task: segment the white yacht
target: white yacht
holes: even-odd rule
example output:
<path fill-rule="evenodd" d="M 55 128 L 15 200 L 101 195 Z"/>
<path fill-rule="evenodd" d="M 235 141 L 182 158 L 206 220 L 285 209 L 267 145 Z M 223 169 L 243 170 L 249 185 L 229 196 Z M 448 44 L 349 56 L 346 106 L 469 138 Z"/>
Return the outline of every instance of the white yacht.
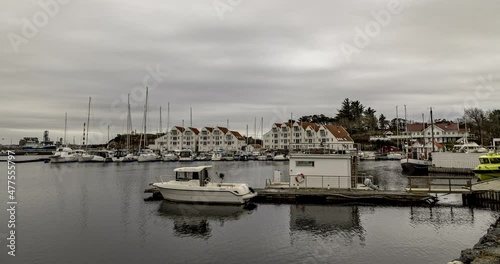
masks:
<path fill-rule="evenodd" d="M 401 160 L 402 158 L 402 154 L 397 152 L 389 152 L 387 155 L 387 159 L 390 160 Z"/>
<path fill-rule="evenodd" d="M 279 154 L 273 157 L 273 161 L 287 161 L 289 160 L 288 156 L 287 156 L 283 154 Z"/>
<path fill-rule="evenodd" d="M 175 175 L 175 180 L 164 182 L 160 182 L 151 184 L 159 189 L 164 199 L 179 202 L 204 203 L 242 204 L 244 204 L 257 195 L 255 191 L 246 184 L 242 183 L 223 183 L 222 180 L 218 183 L 210 181 L 209 170 L 213 166 L 200 166 L 196 167 L 185 167 L 174 169 Z M 219 178 L 223 179 L 224 175 L 219 173 Z"/>
<path fill-rule="evenodd" d="M 50 162 L 53 163 L 59 163 L 76 162 L 78 161 L 78 157 L 72 149 L 68 147 L 60 147 L 58 148 L 57 148 L 54 154 L 55 155 L 50 156 Z"/>
<path fill-rule="evenodd" d="M 145 149 L 139 154 L 138 158 L 138 162 L 154 162 L 161 161 L 162 159 L 162 158 L 151 150 L 149 149 Z"/>
<path fill-rule="evenodd" d="M 178 161 L 179 158 L 178 157 L 175 153 L 171 151 L 168 151 L 164 153 L 163 152 L 162 157 L 163 161 L 167 161 L 165 162 L 172 161 Z"/>
<path fill-rule="evenodd" d="M 193 150 L 188 149 L 184 149 L 179 152 L 179 158 L 178 160 L 182 162 L 187 161 L 193 161 L 194 159 L 194 155 L 192 151 Z"/>
<path fill-rule="evenodd" d="M 213 161 L 222 161 L 223 159 L 222 153 L 217 151 L 213 153 L 211 159 Z"/>

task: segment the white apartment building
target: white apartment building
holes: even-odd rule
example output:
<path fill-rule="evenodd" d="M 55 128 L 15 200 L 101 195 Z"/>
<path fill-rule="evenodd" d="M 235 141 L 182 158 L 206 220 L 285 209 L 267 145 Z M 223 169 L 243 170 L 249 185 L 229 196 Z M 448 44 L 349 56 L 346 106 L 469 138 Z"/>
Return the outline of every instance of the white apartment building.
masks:
<path fill-rule="evenodd" d="M 174 126 L 167 134 L 155 140 L 155 146 L 164 150 L 173 150 L 190 149 L 194 151 L 203 152 L 218 150 L 241 150 L 246 144 L 246 140 L 238 131 L 231 131 L 224 127 L 204 127 L 200 130 L 190 127 L 186 127 Z"/>
<path fill-rule="evenodd" d="M 300 122 L 296 122 L 292 123 L 275 123 L 271 128 L 271 130 L 264 134 L 264 148 L 269 149 L 285 149 L 302 150 L 321 147 L 326 148 L 340 150 L 350 149 L 353 148 L 354 142 L 350 136 L 344 128 L 340 126 L 328 125 L 322 125 L 314 123 Z"/>

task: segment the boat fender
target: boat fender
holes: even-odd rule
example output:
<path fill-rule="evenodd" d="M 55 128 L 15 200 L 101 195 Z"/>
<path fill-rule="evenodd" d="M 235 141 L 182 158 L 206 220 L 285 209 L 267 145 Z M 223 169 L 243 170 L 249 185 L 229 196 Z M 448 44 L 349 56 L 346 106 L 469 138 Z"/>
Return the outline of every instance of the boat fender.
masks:
<path fill-rule="evenodd" d="M 302 173 L 298 173 L 295 177 L 295 179 L 297 183 L 301 183 L 304 182 L 305 178 L 305 175 Z"/>

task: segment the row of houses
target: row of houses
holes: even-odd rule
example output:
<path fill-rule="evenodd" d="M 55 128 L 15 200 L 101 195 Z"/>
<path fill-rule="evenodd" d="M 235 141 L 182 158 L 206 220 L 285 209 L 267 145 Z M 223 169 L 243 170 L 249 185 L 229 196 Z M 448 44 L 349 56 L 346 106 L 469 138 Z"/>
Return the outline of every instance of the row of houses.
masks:
<path fill-rule="evenodd" d="M 165 150 L 175 150 L 190 149 L 196 152 L 205 152 L 218 150 L 231 151 L 242 150 L 246 145 L 246 138 L 236 131 L 232 131 L 225 127 L 204 127 L 200 130 L 192 127 L 187 127 L 175 126 L 164 135 L 155 140 L 155 148 Z"/>
<path fill-rule="evenodd" d="M 264 134 L 262 142 L 265 149 L 272 150 L 301 150 L 320 147 L 334 149 L 352 149 L 354 142 L 343 126 L 323 125 L 313 123 L 299 122 L 292 123 L 275 123 L 268 132 Z M 164 135 L 156 139 L 154 148 L 165 150 L 173 150 L 190 149 L 197 152 L 206 152 L 219 150 L 230 151 L 244 150 L 249 151 L 263 147 L 259 145 L 253 145 L 247 146 L 247 138 L 236 131 L 232 131 L 225 127 L 204 127 L 200 129 L 188 127 L 175 126 Z"/>
<path fill-rule="evenodd" d="M 387 141 L 392 140 L 404 140 L 413 139 L 421 141 L 425 143 L 432 141 L 432 137 L 434 137 L 434 141 L 440 143 L 460 143 L 464 141 L 470 135 L 465 128 L 461 128 L 458 123 L 450 122 L 443 123 L 436 123 L 432 125 L 425 123 L 420 123 L 408 124 L 405 130 L 396 135 L 393 132 L 389 131 L 384 134 L 384 136 L 380 136 L 370 137 L 370 141 L 385 140 Z"/>
<path fill-rule="evenodd" d="M 299 122 L 287 123 L 277 123 L 273 124 L 271 130 L 264 134 L 263 144 L 266 149 L 300 150 L 315 148 L 325 148 L 339 150 L 353 149 L 354 142 L 347 131 L 342 126 L 324 125 L 315 123 Z"/>

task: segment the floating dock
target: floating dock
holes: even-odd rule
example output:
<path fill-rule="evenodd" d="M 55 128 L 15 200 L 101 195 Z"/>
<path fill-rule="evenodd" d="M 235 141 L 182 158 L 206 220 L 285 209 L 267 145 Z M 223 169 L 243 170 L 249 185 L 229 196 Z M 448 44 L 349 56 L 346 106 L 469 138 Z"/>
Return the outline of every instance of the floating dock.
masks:
<path fill-rule="evenodd" d="M 260 203 L 303 203 L 322 204 L 335 203 L 358 202 L 378 204 L 394 204 L 398 205 L 405 204 L 433 204 L 437 201 L 436 197 L 423 193 L 411 193 L 396 191 L 364 190 L 350 190 L 306 188 L 294 189 L 293 188 L 279 189 L 265 188 L 267 189 L 254 189 L 259 194 L 250 201 Z M 152 193 L 151 197 L 144 199 L 147 201 L 163 199 L 158 189 L 155 187 L 145 189 L 145 193 Z"/>

